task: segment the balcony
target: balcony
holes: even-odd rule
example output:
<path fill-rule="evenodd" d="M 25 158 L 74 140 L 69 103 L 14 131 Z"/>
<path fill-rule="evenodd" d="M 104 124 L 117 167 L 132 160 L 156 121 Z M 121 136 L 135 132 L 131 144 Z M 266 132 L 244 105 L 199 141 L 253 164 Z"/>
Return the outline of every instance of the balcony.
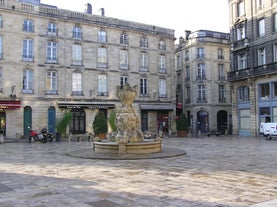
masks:
<path fill-rule="evenodd" d="M 244 38 L 244 39 L 239 40 L 235 42 L 233 42 L 235 43 L 231 45 L 231 51 L 234 51 L 243 49 L 249 46 L 249 42 L 248 38 Z"/>
<path fill-rule="evenodd" d="M 27 62 L 33 62 L 34 60 L 34 56 L 30 55 L 23 55 L 22 57 L 22 61 Z"/>
<path fill-rule="evenodd" d="M 108 63 L 106 62 L 97 62 L 97 68 L 101 68 L 105 69 L 108 68 Z"/>
<path fill-rule="evenodd" d="M 207 103 L 207 101 L 206 97 L 198 97 L 197 99 L 197 103 Z"/>
<path fill-rule="evenodd" d="M 251 77 L 255 77 L 262 76 L 266 75 L 275 74 L 277 73 L 276 69 L 277 67 L 277 62 L 273 63 L 272 63 L 265 65 L 259 66 L 251 68 L 248 68 L 240 70 L 229 72 L 227 75 L 227 80 L 230 81 L 234 81 L 247 79 Z"/>
<path fill-rule="evenodd" d="M 120 64 L 120 69 L 127 70 L 129 69 L 129 65 L 127 64 Z"/>

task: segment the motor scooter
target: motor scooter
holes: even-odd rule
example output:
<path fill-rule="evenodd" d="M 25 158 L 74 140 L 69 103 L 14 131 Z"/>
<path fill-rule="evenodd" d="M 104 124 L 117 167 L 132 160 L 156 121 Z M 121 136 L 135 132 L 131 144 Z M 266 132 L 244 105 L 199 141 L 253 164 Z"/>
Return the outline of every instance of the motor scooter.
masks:
<path fill-rule="evenodd" d="M 46 128 L 42 128 L 44 129 L 41 129 L 41 134 L 42 134 L 44 138 L 47 138 L 45 139 L 49 142 L 53 142 L 56 137 L 56 134 L 52 133 L 48 133 L 48 132 Z"/>
<path fill-rule="evenodd" d="M 39 133 L 35 130 L 31 130 L 33 129 L 29 128 L 29 135 L 28 140 L 30 144 L 32 141 L 40 141 L 41 143 L 45 143 L 47 142 L 47 138 L 42 135 L 44 134 L 40 133 Z"/>

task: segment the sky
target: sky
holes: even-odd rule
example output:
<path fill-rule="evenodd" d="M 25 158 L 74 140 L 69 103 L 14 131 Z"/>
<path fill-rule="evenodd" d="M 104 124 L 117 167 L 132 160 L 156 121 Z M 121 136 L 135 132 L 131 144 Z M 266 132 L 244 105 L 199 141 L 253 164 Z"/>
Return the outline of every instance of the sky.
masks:
<path fill-rule="evenodd" d="M 114 18 L 121 19 L 158 26 L 175 30 L 175 36 L 178 40 L 179 36 L 184 36 L 184 31 L 187 30 L 194 31 L 202 29 L 229 33 L 229 17 L 228 0 L 172 0 L 168 1 L 156 0 L 41 0 L 41 4 L 48 4 L 56 6 L 61 9 L 65 9 L 80 12 L 84 12 L 86 3 L 90 3 L 92 6 L 92 14 L 100 15 L 100 8 L 104 8 L 105 12 L 105 16 Z"/>

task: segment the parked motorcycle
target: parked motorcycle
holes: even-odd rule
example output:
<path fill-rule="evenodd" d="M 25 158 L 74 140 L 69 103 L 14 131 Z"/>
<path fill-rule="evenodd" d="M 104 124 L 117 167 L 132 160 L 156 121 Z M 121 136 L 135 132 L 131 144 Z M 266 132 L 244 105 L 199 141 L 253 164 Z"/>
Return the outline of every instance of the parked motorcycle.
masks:
<path fill-rule="evenodd" d="M 55 138 L 56 140 L 56 134 L 52 133 L 48 133 L 47 129 L 45 128 L 44 127 L 41 131 L 41 135 L 42 134 L 44 138 L 47 138 L 45 139 L 49 142 L 53 142 L 54 140 Z"/>
<path fill-rule="evenodd" d="M 40 141 L 42 143 L 46 143 L 47 141 L 47 137 L 43 136 L 43 134 L 41 133 L 39 133 L 35 130 L 29 129 L 29 135 L 28 140 L 30 144 L 32 141 Z"/>

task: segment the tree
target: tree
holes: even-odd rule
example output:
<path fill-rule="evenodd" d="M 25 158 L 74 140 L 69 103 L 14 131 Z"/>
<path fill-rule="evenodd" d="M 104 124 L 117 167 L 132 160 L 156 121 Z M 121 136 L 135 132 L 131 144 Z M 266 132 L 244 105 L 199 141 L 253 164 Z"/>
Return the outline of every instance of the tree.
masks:
<path fill-rule="evenodd" d="M 103 111 L 98 111 L 98 113 L 97 113 L 93 122 L 93 128 L 95 135 L 103 134 L 107 133 L 108 129 L 108 126 L 106 117 Z"/>

